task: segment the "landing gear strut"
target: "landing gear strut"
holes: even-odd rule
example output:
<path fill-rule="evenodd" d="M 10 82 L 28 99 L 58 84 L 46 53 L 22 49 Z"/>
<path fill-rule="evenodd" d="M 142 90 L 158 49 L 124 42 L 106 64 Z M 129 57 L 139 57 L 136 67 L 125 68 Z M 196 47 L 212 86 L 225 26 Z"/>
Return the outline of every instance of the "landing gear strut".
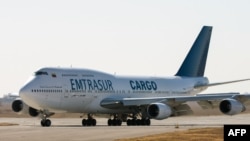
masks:
<path fill-rule="evenodd" d="M 82 126 L 96 126 L 96 119 L 93 118 L 93 115 L 89 114 L 88 113 L 88 118 L 87 119 L 83 119 L 82 122 Z"/>

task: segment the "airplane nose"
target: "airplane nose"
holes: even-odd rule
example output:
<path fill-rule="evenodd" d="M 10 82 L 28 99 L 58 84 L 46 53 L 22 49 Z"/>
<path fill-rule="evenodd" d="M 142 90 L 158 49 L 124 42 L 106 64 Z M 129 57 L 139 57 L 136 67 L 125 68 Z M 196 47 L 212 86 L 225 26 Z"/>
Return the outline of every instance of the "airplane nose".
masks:
<path fill-rule="evenodd" d="M 37 102 L 39 102 L 39 101 L 32 92 L 32 84 L 29 83 L 25 85 L 19 90 L 19 95 L 25 104 L 26 104 L 31 107 L 36 108 L 37 106 Z"/>
<path fill-rule="evenodd" d="M 27 97 L 29 97 L 30 92 L 27 85 L 23 86 L 19 91 L 19 96 L 23 99 L 27 99 Z"/>
<path fill-rule="evenodd" d="M 28 99 L 32 97 L 32 93 L 31 89 L 33 84 L 35 83 L 33 83 L 34 81 L 34 77 L 30 77 L 32 78 L 29 78 L 27 82 L 21 87 L 19 91 L 19 95 L 23 100 Z"/>
<path fill-rule="evenodd" d="M 38 104 L 40 101 L 36 96 L 34 93 L 35 92 L 37 92 L 33 89 L 37 87 L 36 83 L 36 79 L 34 78 L 32 78 L 30 79 L 26 82 L 27 83 L 22 86 L 24 87 L 21 87 L 19 91 L 19 95 L 23 102 L 29 106 L 34 108 L 38 108 Z"/>

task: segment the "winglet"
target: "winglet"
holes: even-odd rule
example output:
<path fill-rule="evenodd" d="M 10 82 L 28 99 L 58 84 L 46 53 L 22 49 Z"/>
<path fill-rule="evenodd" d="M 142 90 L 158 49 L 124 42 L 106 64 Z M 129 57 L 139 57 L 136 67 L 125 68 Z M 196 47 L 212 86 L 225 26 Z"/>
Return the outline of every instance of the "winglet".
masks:
<path fill-rule="evenodd" d="M 207 56 L 209 47 L 210 39 L 212 31 L 212 26 L 203 26 L 203 27 L 195 41 L 186 57 L 181 66 L 175 76 L 197 77 L 204 76 L 204 74 L 206 63 Z"/>

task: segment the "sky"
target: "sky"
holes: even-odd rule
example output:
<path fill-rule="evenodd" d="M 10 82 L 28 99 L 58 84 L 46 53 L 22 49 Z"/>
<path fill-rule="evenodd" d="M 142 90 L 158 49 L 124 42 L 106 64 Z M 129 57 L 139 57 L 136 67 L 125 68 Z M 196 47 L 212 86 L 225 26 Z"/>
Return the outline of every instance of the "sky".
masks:
<path fill-rule="evenodd" d="M 107 0 L 45 0 L 41 1 L 35 0 L 10 0 L 6 1 L 0 1 L 0 64 L 1 68 L 0 79 L 0 96 L 9 93 L 16 93 L 34 72 L 43 67 L 72 67 L 93 69 L 117 75 L 130 75 L 167 77 L 172 76 L 176 73 L 190 48 L 201 29 L 203 25 L 213 26 L 213 29 L 207 61 L 205 76 L 208 77 L 210 82 L 220 82 L 246 78 L 250 78 L 250 13 L 250 0 L 211 0 L 207 1 L 193 0 Z M 243 93 L 250 92 L 250 81 L 243 82 L 208 88 L 204 93 L 229 92 L 238 92 Z"/>

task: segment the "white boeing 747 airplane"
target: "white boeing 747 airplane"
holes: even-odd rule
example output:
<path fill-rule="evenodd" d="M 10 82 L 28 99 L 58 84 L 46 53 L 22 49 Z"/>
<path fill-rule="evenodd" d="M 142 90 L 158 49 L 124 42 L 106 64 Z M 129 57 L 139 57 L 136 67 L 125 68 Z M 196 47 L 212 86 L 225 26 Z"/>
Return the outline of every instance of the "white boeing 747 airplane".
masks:
<path fill-rule="evenodd" d="M 172 116 L 187 114 L 191 112 L 190 107 L 185 103 L 191 101 L 195 101 L 203 107 L 214 107 L 214 103 L 216 103 L 221 112 L 228 115 L 236 115 L 246 110 L 244 104 L 250 97 L 248 94 L 231 93 L 222 94 L 218 93 L 212 94 L 197 94 L 212 86 L 219 85 L 249 80 L 250 79 L 244 79 L 218 83 L 209 83 L 208 78 L 204 77 L 204 73 L 209 46 L 212 26 L 204 26 L 200 32 L 192 47 L 186 57 L 175 76 L 169 77 L 129 77 L 113 75 L 98 71 L 87 69 L 65 68 L 53 68 L 49 67 L 39 69 L 25 85 L 19 90 L 20 99 L 16 99 L 12 105 L 12 109 L 16 112 L 27 113 L 34 117 L 41 115 L 41 126 L 51 126 L 50 116 L 56 113 L 87 113 L 87 118 L 82 120 L 82 126 L 95 126 L 97 122 L 93 115 L 98 114 L 107 114 L 111 115 L 107 122 L 108 126 L 120 126 L 124 121 L 128 125 L 150 125 L 150 119 L 162 120 Z"/>

